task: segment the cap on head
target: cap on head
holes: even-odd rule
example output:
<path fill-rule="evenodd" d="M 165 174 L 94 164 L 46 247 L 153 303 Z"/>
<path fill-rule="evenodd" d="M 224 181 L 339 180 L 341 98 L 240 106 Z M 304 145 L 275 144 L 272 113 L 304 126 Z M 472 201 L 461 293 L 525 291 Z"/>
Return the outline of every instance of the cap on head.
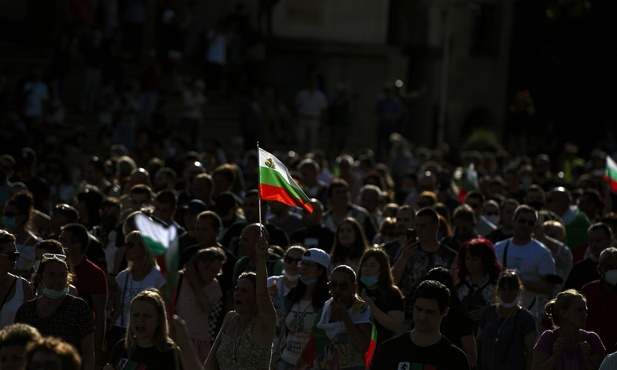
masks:
<path fill-rule="evenodd" d="M 198 199 L 193 199 L 181 207 L 188 213 L 200 213 L 204 211 L 208 210 L 208 206 L 202 201 Z"/>
<path fill-rule="evenodd" d="M 327 269 L 329 268 L 330 260 L 330 256 L 326 252 L 321 249 L 317 248 L 308 248 L 304 253 L 301 260 L 304 261 L 314 262 L 315 263 L 322 266 Z"/>

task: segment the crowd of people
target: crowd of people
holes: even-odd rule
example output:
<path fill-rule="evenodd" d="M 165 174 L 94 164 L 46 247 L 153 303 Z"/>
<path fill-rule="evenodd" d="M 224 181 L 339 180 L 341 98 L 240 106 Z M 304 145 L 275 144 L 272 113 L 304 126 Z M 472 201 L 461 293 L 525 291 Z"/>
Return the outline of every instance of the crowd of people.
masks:
<path fill-rule="evenodd" d="M 465 151 L 456 165 L 435 153 L 407 150 L 407 171 L 401 176 L 392 171 L 401 151 L 393 142 L 388 163 L 376 161 L 370 150 L 339 154 L 331 168 L 324 152 L 274 152 L 309 198 L 313 210 L 260 199 L 257 150 L 248 150 L 240 162 L 211 162 L 211 153 L 188 151 L 169 162 L 154 157 L 140 164 L 125 147 L 116 145 L 105 158 L 94 156 L 72 175 L 81 174 L 77 182 L 69 176 L 57 183 L 56 172 L 67 168 L 57 156 L 44 159 L 30 147 L 2 155 L 0 255 L 1 299 L 0 359 L 14 352 L 15 361 L 37 361 L 42 346 L 57 361 L 86 369 L 123 369 L 129 363 L 155 369 L 299 369 L 388 369 L 404 364 L 427 364 L 439 369 L 608 369 L 617 349 L 617 337 L 612 313 L 617 307 L 617 216 L 603 162 L 591 159 L 571 168 L 571 179 L 547 166 L 545 156 L 492 161 L 474 151 Z M 138 225 L 141 216 L 177 230 L 178 266 L 169 263 L 164 252 L 154 250 Z"/>

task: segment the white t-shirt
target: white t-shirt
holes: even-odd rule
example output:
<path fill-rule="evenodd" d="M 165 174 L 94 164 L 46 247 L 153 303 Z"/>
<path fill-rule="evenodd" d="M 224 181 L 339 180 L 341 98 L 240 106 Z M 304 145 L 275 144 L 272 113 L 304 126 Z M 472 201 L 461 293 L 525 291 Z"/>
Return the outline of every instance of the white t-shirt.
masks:
<path fill-rule="evenodd" d="M 504 250 L 508 245 L 506 260 L 506 264 L 502 267 L 516 270 L 522 280 L 529 281 L 541 281 L 541 276 L 555 274 L 555 262 L 550 250 L 542 243 L 534 239 L 530 242 L 524 245 L 518 245 L 513 243 L 511 237 L 495 244 L 495 250 L 498 259 L 503 265 L 504 257 Z M 534 303 L 537 294 L 524 290 L 522 296 L 522 305 L 527 308 L 537 317 L 543 308 L 542 299 L 536 299 Z M 532 303 L 534 304 L 529 308 Z"/>
<path fill-rule="evenodd" d="M 146 277 L 139 281 L 134 280 L 132 274 L 126 269 L 120 272 L 116 278 L 116 281 L 121 291 L 121 300 L 123 307 L 123 311 L 116 321 L 115 325 L 120 327 L 127 328 L 128 326 L 131 300 L 140 292 L 148 288 L 156 288 L 160 290 L 167 281 L 160 271 L 158 267 L 155 266 Z"/>

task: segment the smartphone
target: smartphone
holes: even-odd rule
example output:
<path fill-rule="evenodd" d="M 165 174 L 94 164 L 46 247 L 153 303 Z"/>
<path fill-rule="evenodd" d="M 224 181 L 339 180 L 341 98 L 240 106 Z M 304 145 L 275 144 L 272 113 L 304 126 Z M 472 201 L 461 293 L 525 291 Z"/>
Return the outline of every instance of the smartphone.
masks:
<path fill-rule="evenodd" d="M 407 240 L 413 240 L 417 239 L 417 234 L 415 229 L 413 228 L 408 228 L 406 234 Z"/>

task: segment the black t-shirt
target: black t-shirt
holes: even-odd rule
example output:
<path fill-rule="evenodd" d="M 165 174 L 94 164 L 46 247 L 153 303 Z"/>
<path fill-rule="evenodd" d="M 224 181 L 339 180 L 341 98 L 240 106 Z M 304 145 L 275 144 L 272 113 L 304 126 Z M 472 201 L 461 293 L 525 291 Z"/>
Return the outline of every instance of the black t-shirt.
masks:
<path fill-rule="evenodd" d="M 379 289 L 370 290 L 366 289 L 367 294 L 375 303 L 379 309 L 386 313 L 390 311 L 399 310 L 404 312 L 404 301 L 403 297 L 396 294 L 391 289 L 384 292 L 379 291 Z M 388 339 L 392 338 L 394 334 L 393 332 L 386 328 L 373 316 L 373 320 L 377 330 L 377 343 L 378 345 Z"/>
<path fill-rule="evenodd" d="M 180 353 L 176 347 L 170 347 L 166 350 L 162 352 L 153 347 L 146 348 L 138 346 L 132 354 L 128 355 L 127 351 L 124 345 L 125 340 L 123 338 L 113 347 L 110 360 L 110 363 L 118 369 L 123 370 L 135 369 L 144 370 L 181 370 L 182 366 L 180 360 Z"/>
<path fill-rule="evenodd" d="M 598 262 L 594 261 L 589 257 L 574 264 L 563 286 L 563 290 L 570 289 L 575 289 L 580 291 L 585 284 L 592 281 L 597 280 L 601 277 L 600 276 L 597 270 Z"/>
<path fill-rule="evenodd" d="M 466 355 L 462 350 L 454 345 L 446 338 L 442 336 L 442 339 L 435 344 L 425 347 L 418 346 L 412 342 L 409 332 L 395 338 L 389 339 L 379 345 L 376 351 L 371 365 L 371 369 L 378 370 L 423 369 L 446 370 L 469 370 L 470 368 Z"/>

